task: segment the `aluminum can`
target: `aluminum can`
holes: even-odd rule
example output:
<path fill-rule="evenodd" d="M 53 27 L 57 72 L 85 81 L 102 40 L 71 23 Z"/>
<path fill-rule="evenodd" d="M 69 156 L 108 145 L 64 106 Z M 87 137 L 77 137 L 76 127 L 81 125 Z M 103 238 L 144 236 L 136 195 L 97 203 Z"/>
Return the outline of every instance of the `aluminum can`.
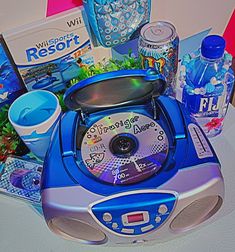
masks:
<path fill-rule="evenodd" d="M 157 71 L 165 76 L 167 81 L 168 87 L 165 94 L 175 97 L 176 93 L 176 77 L 178 66 L 178 58 L 179 38 L 176 32 L 175 28 L 171 23 L 163 21 L 159 21 L 157 22 L 149 23 L 143 26 L 141 30 L 139 39 L 138 46 L 139 57 L 141 58 L 142 68 L 145 69 L 151 67 L 156 69 Z"/>

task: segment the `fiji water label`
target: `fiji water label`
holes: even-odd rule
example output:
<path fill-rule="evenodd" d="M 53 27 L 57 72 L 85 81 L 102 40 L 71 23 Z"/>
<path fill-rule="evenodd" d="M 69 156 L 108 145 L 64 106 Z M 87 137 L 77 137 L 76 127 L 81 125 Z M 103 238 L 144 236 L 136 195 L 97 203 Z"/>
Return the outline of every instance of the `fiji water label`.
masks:
<path fill-rule="evenodd" d="M 223 85 L 220 85 L 220 92 L 218 93 L 209 94 L 205 93 L 204 95 L 196 94 L 193 95 L 189 93 L 189 89 L 186 85 L 183 92 L 183 100 L 186 107 L 190 113 L 197 121 L 207 135 L 208 136 L 215 135 L 219 133 L 222 129 L 223 121 L 227 108 L 224 106 L 226 98 L 226 95 L 224 95 L 223 90 L 224 89 Z M 190 93 L 194 90 L 190 89 Z M 195 93 L 195 88 L 194 91 Z"/>
<path fill-rule="evenodd" d="M 218 84 L 215 88 L 215 92 L 208 92 L 206 88 L 194 88 L 186 84 L 183 90 L 183 101 L 186 105 L 190 113 L 194 114 L 198 116 L 204 116 L 209 117 L 218 116 L 219 114 L 220 109 L 224 102 L 225 96 L 223 92 L 224 91 L 224 87 L 222 84 Z"/>
<path fill-rule="evenodd" d="M 92 55 L 91 56 L 92 46 L 89 37 L 82 15 L 82 10 L 79 9 L 68 14 L 50 18 L 45 21 L 34 23 L 4 34 L 5 39 L 11 53 L 28 90 L 41 89 L 45 89 L 56 92 L 65 88 L 67 83 L 72 79 L 78 77 L 80 69 L 95 62 Z"/>

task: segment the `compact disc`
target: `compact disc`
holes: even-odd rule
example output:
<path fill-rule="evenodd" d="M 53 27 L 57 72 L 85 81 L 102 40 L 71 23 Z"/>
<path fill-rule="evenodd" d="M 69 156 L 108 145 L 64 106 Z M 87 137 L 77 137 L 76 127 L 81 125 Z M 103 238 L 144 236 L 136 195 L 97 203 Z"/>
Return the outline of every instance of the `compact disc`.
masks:
<path fill-rule="evenodd" d="M 123 113 L 117 113 L 104 117 L 92 125 L 85 134 L 82 141 L 81 150 L 82 159 L 89 172 L 104 182 L 115 184 L 130 184 L 145 180 L 160 170 L 167 157 L 169 146 L 167 135 L 161 126 L 151 118 L 141 114 L 130 112 L 125 112 Z"/>

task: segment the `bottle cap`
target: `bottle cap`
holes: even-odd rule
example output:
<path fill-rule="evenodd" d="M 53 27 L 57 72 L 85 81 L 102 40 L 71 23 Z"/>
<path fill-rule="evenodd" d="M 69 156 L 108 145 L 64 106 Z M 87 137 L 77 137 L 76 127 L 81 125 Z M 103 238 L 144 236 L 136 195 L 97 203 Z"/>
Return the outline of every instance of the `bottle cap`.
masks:
<path fill-rule="evenodd" d="M 211 59 L 217 59 L 222 57 L 224 53 L 225 47 L 225 43 L 226 45 L 224 38 L 218 35 L 210 35 L 203 39 L 201 47 L 201 53 L 203 57 Z"/>

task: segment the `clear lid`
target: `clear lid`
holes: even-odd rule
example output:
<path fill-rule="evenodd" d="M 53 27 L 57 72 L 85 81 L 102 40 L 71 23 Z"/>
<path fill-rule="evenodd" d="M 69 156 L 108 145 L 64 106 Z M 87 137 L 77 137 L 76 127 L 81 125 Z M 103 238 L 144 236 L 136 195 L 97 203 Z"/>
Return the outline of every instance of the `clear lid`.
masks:
<path fill-rule="evenodd" d="M 165 78 L 152 69 L 146 70 L 122 70 L 98 75 L 79 82 L 66 91 L 64 98 L 65 104 L 70 110 L 77 110 L 81 109 L 85 112 L 91 112 L 109 108 L 132 104 L 136 104 L 153 96 L 157 96 L 163 93 L 166 87 Z"/>

